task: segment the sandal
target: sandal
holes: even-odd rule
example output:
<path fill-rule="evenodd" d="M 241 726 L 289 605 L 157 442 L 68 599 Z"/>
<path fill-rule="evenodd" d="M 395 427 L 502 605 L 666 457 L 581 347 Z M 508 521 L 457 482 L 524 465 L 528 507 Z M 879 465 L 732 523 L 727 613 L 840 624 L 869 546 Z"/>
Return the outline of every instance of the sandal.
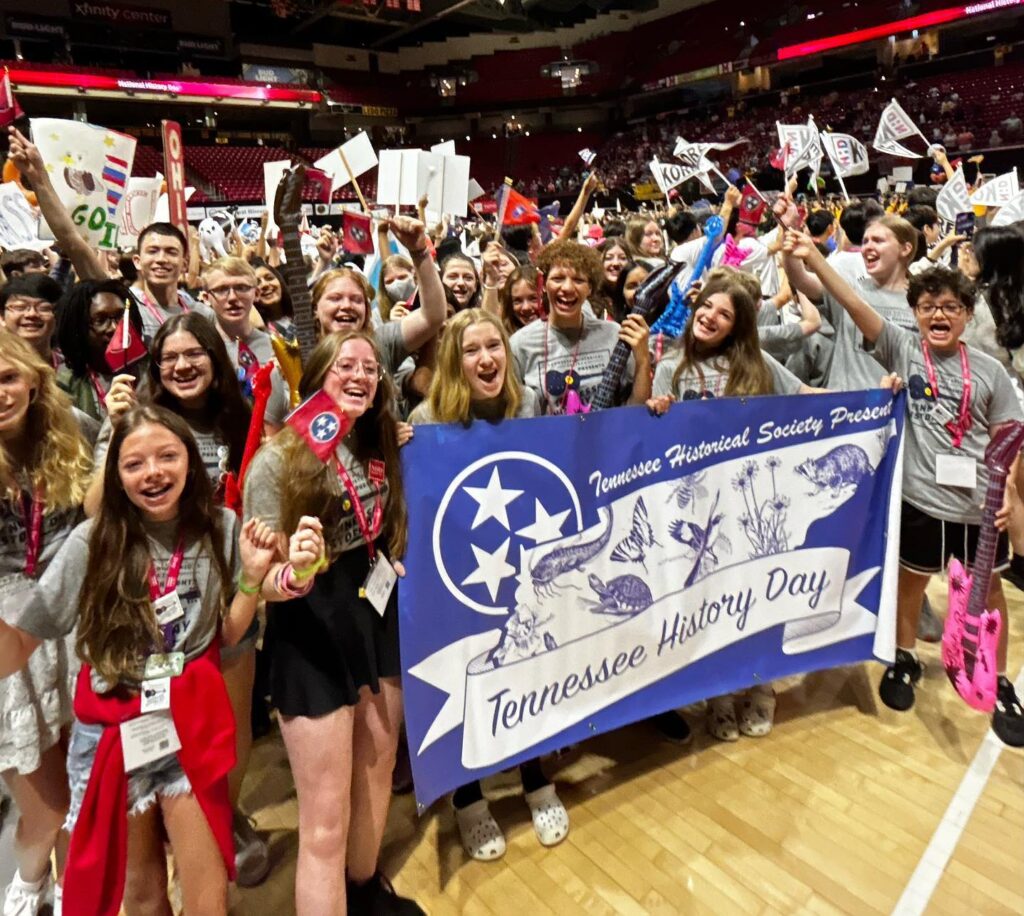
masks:
<path fill-rule="evenodd" d="M 532 792 L 525 794 L 525 800 L 530 810 L 534 829 L 541 844 L 546 847 L 555 846 L 565 839 L 569 831 L 569 817 L 567 811 L 557 795 L 553 784 L 548 784 Z"/>
<path fill-rule="evenodd" d="M 710 734 L 718 740 L 730 742 L 738 740 L 739 734 L 733 695 L 729 694 L 713 698 L 708 700 L 707 720 L 707 727 Z"/>
<path fill-rule="evenodd" d="M 463 847 L 471 858 L 480 861 L 492 861 L 504 856 L 506 849 L 506 842 L 502 830 L 491 814 L 487 799 L 481 799 L 463 808 L 455 808 L 454 811 Z"/>
<path fill-rule="evenodd" d="M 742 696 L 739 707 L 738 724 L 739 730 L 743 735 L 751 737 L 763 737 L 772 732 L 776 702 L 774 691 L 770 685 L 764 685 L 753 688 Z"/>

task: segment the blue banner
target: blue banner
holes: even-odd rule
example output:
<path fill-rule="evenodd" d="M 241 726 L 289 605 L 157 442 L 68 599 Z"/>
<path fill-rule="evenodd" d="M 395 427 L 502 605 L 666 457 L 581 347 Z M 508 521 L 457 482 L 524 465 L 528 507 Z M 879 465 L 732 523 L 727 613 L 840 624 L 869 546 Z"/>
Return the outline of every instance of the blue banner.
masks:
<path fill-rule="evenodd" d="M 660 712 L 792 674 L 827 668 L 893 653 L 904 396 L 882 391 L 681 402 L 660 418 L 637 406 L 589 415 L 420 427 L 402 455 L 411 534 L 399 604 L 407 731 L 418 803 L 423 805 L 475 778 Z"/>

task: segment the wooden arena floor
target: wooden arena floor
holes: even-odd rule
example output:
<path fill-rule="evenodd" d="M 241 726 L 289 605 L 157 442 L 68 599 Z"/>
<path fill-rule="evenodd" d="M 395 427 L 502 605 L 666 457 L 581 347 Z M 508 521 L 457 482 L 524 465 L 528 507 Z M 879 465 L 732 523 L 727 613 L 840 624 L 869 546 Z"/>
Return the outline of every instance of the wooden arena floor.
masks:
<path fill-rule="evenodd" d="M 696 739 L 682 750 L 662 742 L 647 726 L 637 725 L 593 739 L 546 763 L 570 814 L 572 828 L 567 842 L 547 851 L 536 841 L 515 773 L 485 780 L 485 789 L 509 842 L 506 857 L 497 863 L 472 863 L 463 854 L 449 806 L 440 801 L 418 819 L 411 795 L 393 800 L 381 863 L 401 893 L 414 896 L 429 914 L 670 914 L 832 914 L 837 913 L 1024 914 L 1024 751 L 1003 748 L 974 806 L 959 801 L 946 813 L 976 756 L 992 758 L 987 717 L 972 711 L 954 694 L 942 671 L 937 645 L 927 645 L 920 652 L 928 667 L 914 710 L 900 715 L 883 707 L 875 693 L 882 666 L 870 663 L 792 679 L 780 684 L 776 728 L 769 737 L 722 744 L 707 736 L 702 714 L 688 715 Z M 232 915 L 293 914 L 297 810 L 283 746 L 276 732 L 256 746 L 244 800 L 270 843 L 274 870 L 262 888 L 232 892 Z M 1016 680 L 1024 661 L 1024 594 L 1007 584 L 1011 610 L 1010 676 Z M 967 819 L 945 869 L 938 844 Z M 945 610 L 944 584 L 930 591 L 936 610 Z M 926 908 L 914 903 L 935 886 Z"/>

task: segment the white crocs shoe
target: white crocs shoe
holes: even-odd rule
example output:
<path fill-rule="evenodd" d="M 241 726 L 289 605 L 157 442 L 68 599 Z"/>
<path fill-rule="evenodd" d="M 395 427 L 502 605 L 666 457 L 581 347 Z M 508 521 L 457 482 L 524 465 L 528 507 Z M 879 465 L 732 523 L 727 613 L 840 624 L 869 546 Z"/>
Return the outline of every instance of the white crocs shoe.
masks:
<path fill-rule="evenodd" d="M 53 905 L 53 884 L 51 876 L 47 874 L 44 878 L 35 884 L 30 884 L 22 880 L 19 873 L 15 872 L 11 882 L 7 889 L 2 910 L 3 916 L 37 916 L 44 908 Z"/>
<path fill-rule="evenodd" d="M 471 858 L 480 861 L 492 861 L 500 858 L 506 853 L 506 842 L 502 831 L 491 813 L 486 799 L 481 799 L 465 807 L 454 809 L 463 847 Z"/>
<path fill-rule="evenodd" d="M 525 800 L 530 810 L 534 829 L 541 844 L 547 847 L 555 846 L 567 837 L 569 830 L 569 817 L 567 811 L 557 795 L 553 784 L 549 784 L 525 795 Z"/>

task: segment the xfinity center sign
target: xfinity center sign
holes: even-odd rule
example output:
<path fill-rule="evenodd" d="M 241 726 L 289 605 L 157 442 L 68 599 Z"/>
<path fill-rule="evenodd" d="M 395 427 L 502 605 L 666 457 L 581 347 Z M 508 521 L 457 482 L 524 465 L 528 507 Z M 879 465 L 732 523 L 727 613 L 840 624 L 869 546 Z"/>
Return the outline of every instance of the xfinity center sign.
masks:
<path fill-rule="evenodd" d="M 73 0 L 71 6 L 72 16 L 77 19 L 96 21 L 132 28 L 162 29 L 172 27 L 171 13 L 165 9 L 111 3 L 100 0 Z"/>

